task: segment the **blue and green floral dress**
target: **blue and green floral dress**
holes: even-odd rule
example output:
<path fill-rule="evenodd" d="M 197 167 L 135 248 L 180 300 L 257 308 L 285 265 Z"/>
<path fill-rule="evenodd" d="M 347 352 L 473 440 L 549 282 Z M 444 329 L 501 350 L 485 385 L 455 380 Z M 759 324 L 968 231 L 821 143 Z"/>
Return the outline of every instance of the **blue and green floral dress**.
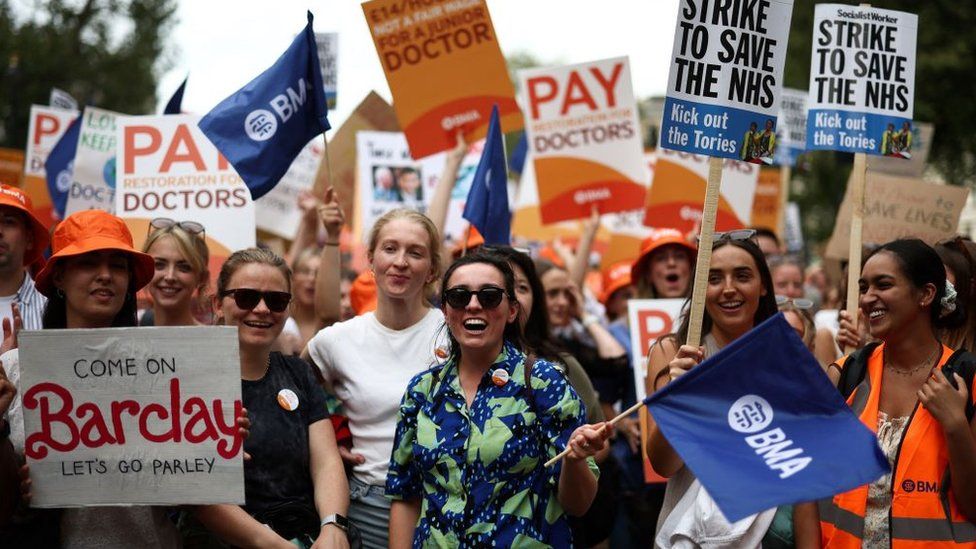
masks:
<path fill-rule="evenodd" d="M 481 382 L 471 407 L 467 407 L 454 360 L 413 377 L 402 400 L 385 494 L 395 500 L 421 499 L 421 510 L 412 547 L 571 547 L 572 541 L 570 528 L 556 494 L 562 462 L 545 469 L 542 464 L 565 448 L 573 431 L 584 423 L 584 405 L 561 371 L 545 360 L 537 360 L 531 368 L 531 392 L 525 388 L 524 355 L 508 342 Z M 492 382 L 492 373 L 500 368 L 508 371 L 508 382 L 500 386 Z M 590 469 L 598 475 L 595 463 L 589 459 Z"/>

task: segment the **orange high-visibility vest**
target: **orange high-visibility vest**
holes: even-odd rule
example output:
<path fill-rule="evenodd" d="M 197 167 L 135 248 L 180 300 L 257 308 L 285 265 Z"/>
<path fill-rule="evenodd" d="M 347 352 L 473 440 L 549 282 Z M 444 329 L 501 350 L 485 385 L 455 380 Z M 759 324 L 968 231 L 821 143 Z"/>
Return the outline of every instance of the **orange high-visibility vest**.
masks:
<path fill-rule="evenodd" d="M 922 406 L 917 403 L 902 437 L 894 463 L 891 510 L 889 516 L 889 529 L 892 549 L 913 549 L 945 547 L 976 549 L 976 524 L 971 523 L 961 514 L 955 497 L 947 483 L 949 476 L 948 448 L 940 423 Z M 819 505 L 823 548 L 861 548 L 868 492 L 868 484 L 821 501 Z M 848 404 L 868 428 L 876 432 L 877 427 L 883 368 L 883 343 L 875 349 L 869 358 L 865 377 L 848 399 Z M 945 346 L 939 362 L 941 368 L 953 351 Z"/>

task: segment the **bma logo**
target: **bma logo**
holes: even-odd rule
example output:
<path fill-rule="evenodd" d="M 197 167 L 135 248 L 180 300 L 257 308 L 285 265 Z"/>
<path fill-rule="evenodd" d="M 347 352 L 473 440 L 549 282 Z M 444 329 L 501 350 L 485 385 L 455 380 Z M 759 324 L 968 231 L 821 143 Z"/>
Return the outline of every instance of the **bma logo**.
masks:
<path fill-rule="evenodd" d="M 915 480 L 907 479 L 902 482 L 902 490 L 907 493 L 917 492 L 924 493 L 939 493 L 939 484 L 936 482 L 929 482 L 921 480 Z"/>
<path fill-rule="evenodd" d="M 728 422 L 731 428 L 740 433 L 756 433 L 769 426 L 773 418 L 773 411 L 768 401 L 757 395 L 750 394 L 739 398 L 730 408 L 728 414 Z"/>
<path fill-rule="evenodd" d="M 277 120 L 270 111 L 263 109 L 257 109 L 248 114 L 245 120 L 245 130 L 249 138 L 255 141 L 265 141 L 273 137 L 277 129 Z"/>
<path fill-rule="evenodd" d="M 277 130 L 279 122 L 284 124 L 304 106 L 308 99 L 311 86 L 305 82 L 304 78 L 299 78 L 296 84 L 297 91 L 289 86 L 284 92 L 271 99 L 269 105 L 277 117 L 270 111 L 265 109 L 257 109 L 249 113 L 245 119 L 245 130 L 248 137 L 255 141 L 265 141 L 273 137 Z"/>

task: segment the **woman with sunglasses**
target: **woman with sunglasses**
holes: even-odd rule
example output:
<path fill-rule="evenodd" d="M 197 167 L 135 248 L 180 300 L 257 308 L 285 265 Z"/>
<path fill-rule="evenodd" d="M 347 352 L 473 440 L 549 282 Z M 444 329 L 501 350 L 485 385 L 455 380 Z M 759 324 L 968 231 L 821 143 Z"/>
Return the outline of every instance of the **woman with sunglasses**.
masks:
<path fill-rule="evenodd" d="M 440 266 L 441 239 L 431 220 L 418 212 L 400 208 L 386 213 L 375 222 L 369 234 L 367 256 L 375 279 L 376 310 L 322 329 L 310 342 L 305 352 L 321 371 L 330 392 L 338 397 L 347 416 L 352 437 L 352 449 L 340 448 L 344 461 L 351 467 L 349 519 L 361 533 L 364 547 L 386 548 L 389 544 L 389 502 L 384 492 L 396 425 L 397 406 L 411 378 L 445 356 L 439 333 L 443 325 L 443 313 L 430 306 L 427 297 L 436 281 Z M 319 271 L 319 278 L 324 277 L 323 267 Z"/>
<path fill-rule="evenodd" d="M 583 425 L 582 403 L 561 372 L 546 360 L 527 360 L 523 353 L 512 269 L 506 261 L 494 254 L 477 252 L 455 261 L 442 278 L 442 300 L 450 341 L 447 361 L 412 378 L 401 403 L 386 492 L 394 500 L 390 523 L 391 548 L 431 545 L 569 547 L 573 540 L 564 514 L 581 515 L 587 511 L 598 488 L 591 457 L 604 448 L 610 429 L 598 434 L 599 425 Z M 570 454 L 552 469 L 542 465 L 569 445 Z"/>
<path fill-rule="evenodd" d="M 272 351 L 272 347 L 283 327 L 291 297 L 291 273 L 285 261 L 270 251 L 253 248 L 232 253 L 221 268 L 213 301 L 217 324 L 237 326 L 241 361 L 242 400 L 255 422 L 244 448 L 251 457 L 244 467 L 246 505 L 211 505 L 197 507 L 196 518 L 223 540 L 235 546 L 288 548 L 317 546 L 348 547 L 345 516 L 348 505 L 348 487 L 325 402 L 325 395 L 316 380 L 311 366 L 303 360 Z"/>
<path fill-rule="evenodd" d="M 703 345 L 698 347 L 684 345 L 689 329 L 689 319 L 686 313 L 677 334 L 661 337 L 650 351 L 646 391 L 649 395 L 683 374 L 777 312 L 771 276 L 763 252 L 752 239 L 753 230 L 716 234 L 709 268 L 702 325 Z M 769 510 L 732 524 L 706 511 L 713 505 L 695 477 L 659 430 L 651 416 L 649 420 L 649 439 L 646 451 L 656 472 L 668 478 L 664 502 L 659 518 L 655 547 L 671 548 L 673 539 L 687 539 L 701 546 L 723 540 L 729 547 L 755 547 L 775 539 L 784 540 L 798 547 L 816 547 L 819 542 L 816 509 L 811 503 L 796 506 L 791 510 Z M 689 521 L 708 524 L 700 528 L 690 527 Z M 685 497 L 690 492 L 699 494 L 694 498 Z"/>
<path fill-rule="evenodd" d="M 976 391 L 976 384 L 967 384 L 959 373 L 944 374 L 953 350 L 940 341 L 940 335 L 961 325 L 965 315 L 946 278 L 946 272 L 935 250 L 918 239 L 904 239 L 886 243 L 867 256 L 858 281 L 860 314 L 867 320 L 871 337 L 882 343 L 858 352 L 867 353 L 862 380 L 851 392 L 847 402 L 867 427 L 877 433 L 878 442 L 893 471 L 872 483 L 836 496 L 821 508 L 824 547 L 976 547 L 976 420 L 969 416 Z M 841 359 L 836 369 L 850 368 L 853 361 Z"/>
<path fill-rule="evenodd" d="M 52 255 L 36 278 L 37 289 L 49 298 L 42 319 L 44 329 L 130 327 L 136 325 L 136 292 L 154 277 L 154 259 L 134 249 L 130 232 L 121 219 L 100 210 L 88 210 L 73 214 L 58 224 L 54 233 Z M 32 546 L 174 548 L 179 546 L 179 534 L 168 516 L 169 508 L 145 506 L 68 508 L 60 512 L 60 541 L 58 524 L 24 525 L 49 539 Z M 18 454 L 23 455 L 24 436 L 22 411 L 18 396 L 10 410 L 11 422 L 15 427 L 10 437 Z M 3 365 L 12 379 L 19 379 L 19 364 L 15 353 L 9 353 L 3 357 Z M 4 532 L 3 545 L 21 546 L 20 533 L 15 530 Z M 29 498 L 30 484 L 28 467 L 21 468 L 25 498 Z M 237 420 L 242 435 L 246 434 L 247 419 L 243 417 Z"/>
<path fill-rule="evenodd" d="M 195 307 L 204 296 L 209 282 L 209 252 L 205 240 L 205 230 L 202 224 L 192 221 L 177 221 L 167 218 L 155 218 L 150 223 L 150 231 L 143 246 L 143 252 L 152 256 L 154 263 L 154 276 L 147 289 L 153 300 L 152 326 L 190 326 L 199 324 L 194 314 Z"/>

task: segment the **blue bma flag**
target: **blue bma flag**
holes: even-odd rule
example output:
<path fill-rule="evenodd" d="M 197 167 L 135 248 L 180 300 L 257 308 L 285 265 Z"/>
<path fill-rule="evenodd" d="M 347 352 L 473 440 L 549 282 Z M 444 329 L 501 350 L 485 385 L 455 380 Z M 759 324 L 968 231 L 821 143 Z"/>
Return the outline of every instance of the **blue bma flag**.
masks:
<path fill-rule="evenodd" d="M 306 27 L 271 67 L 219 104 L 199 121 L 199 127 L 233 166 L 251 191 L 252 198 L 256 200 L 271 190 L 285 173 L 295 158 L 308 142 L 331 127 L 327 119 L 326 100 L 314 34 L 312 27 L 313 15 L 308 11 Z"/>
<path fill-rule="evenodd" d="M 187 76 L 171 97 L 165 106 L 163 114 L 165 115 L 176 114 L 182 114 L 182 102 L 188 78 Z"/>
<path fill-rule="evenodd" d="M 486 244 L 510 245 L 511 214 L 508 203 L 507 172 L 504 144 L 499 122 L 498 108 L 496 104 L 492 110 L 485 145 L 471 184 L 462 217 L 473 224 L 484 238 Z"/>
<path fill-rule="evenodd" d="M 890 470 L 874 434 L 859 421 L 782 314 L 777 314 L 644 401 L 662 432 L 719 507 L 730 523 L 779 505 L 811 501 L 837 494 L 874 481 Z"/>
<path fill-rule="evenodd" d="M 69 126 L 49 154 L 45 164 L 47 186 L 52 204 L 59 217 L 63 219 L 69 192 L 73 181 L 73 165 L 80 133 L 80 126 L 84 113 L 83 109 Z"/>

